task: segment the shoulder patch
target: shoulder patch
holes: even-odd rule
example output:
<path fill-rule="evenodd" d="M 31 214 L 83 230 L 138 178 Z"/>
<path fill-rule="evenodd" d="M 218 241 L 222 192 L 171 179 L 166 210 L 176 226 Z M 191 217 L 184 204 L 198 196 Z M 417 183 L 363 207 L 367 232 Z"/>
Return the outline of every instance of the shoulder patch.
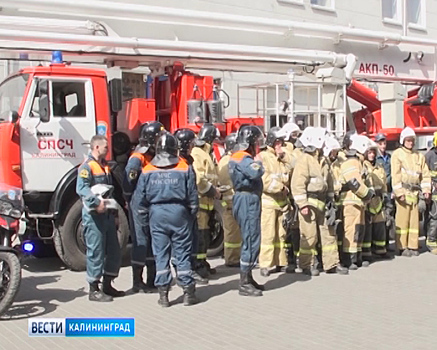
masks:
<path fill-rule="evenodd" d="M 261 167 L 259 164 L 254 162 L 254 164 L 253 162 L 250 166 L 255 170 L 259 170 Z"/>
<path fill-rule="evenodd" d="M 82 178 L 88 178 L 89 176 L 89 171 L 86 169 L 82 169 L 79 175 Z"/>
<path fill-rule="evenodd" d="M 137 178 L 138 174 L 139 173 L 135 170 L 131 170 L 129 173 L 129 179 L 133 180 Z"/>

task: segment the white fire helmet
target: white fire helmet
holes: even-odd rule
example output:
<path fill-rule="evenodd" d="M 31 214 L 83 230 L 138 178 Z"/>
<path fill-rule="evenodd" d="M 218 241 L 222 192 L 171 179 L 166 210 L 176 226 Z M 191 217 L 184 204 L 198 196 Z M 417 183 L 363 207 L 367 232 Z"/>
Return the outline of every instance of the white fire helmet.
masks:
<path fill-rule="evenodd" d="M 302 132 L 298 125 L 294 123 L 290 122 L 288 122 L 282 127 L 278 133 L 278 137 L 284 137 L 284 139 L 288 141 L 290 139 L 291 135 L 291 134 L 296 132 L 299 134 L 303 133 Z"/>
<path fill-rule="evenodd" d="M 370 143 L 371 140 L 366 136 L 362 135 L 352 135 L 351 137 L 351 141 L 352 143 L 350 147 L 351 150 L 356 150 L 359 154 L 364 154 L 369 147 Z"/>
<path fill-rule="evenodd" d="M 323 153 L 325 157 L 328 157 L 333 150 L 340 150 L 341 148 L 339 141 L 332 136 L 328 136 L 326 139 L 324 148 L 323 149 Z"/>
<path fill-rule="evenodd" d="M 413 129 L 409 127 L 407 127 L 403 129 L 400 135 L 400 144 L 403 145 L 404 143 L 405 138 L 412 137 L 416 138 L 416 135 Z"/>
<path fill-rule="evenodd" d="M 300 140 L 304 147 L 309 147 L 311 146 L 316 148 L 317 149 L 322 149 L 324 145 L 326 138 L 326 132 L 327 132 L 325 128 L 317 127 L 307 127 L 303 132 L 300 138 Z"/>
<path fill-rule="evenodd" d="M 369 138 L 369 142 L 367 150 L 369 150 L 373 149 L 377 151 L 378 151 L 378 144 L 374 141 L 370 139 Z"/>

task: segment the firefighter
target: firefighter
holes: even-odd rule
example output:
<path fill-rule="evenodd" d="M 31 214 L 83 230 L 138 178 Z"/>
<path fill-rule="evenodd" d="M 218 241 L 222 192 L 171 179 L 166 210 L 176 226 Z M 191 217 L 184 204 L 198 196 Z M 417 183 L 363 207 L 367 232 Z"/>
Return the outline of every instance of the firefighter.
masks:
<path fill-rule="evenodd" d="M 266 141 L 266 149 L 259 153 L 265 171 L 262 178 L 263 182 L 263 186 L 261 220 L 261 243 L 259 261 L 261 275 L 265 277 L 269 276 L 271 267 L 276 267 L 276 272 L 285 271 L 288 265 L 286 239 L 286 232 L 283 225 L 284 215 L 289 209 L 288 196 L 289 176 L 289 172 L 281 159 L 285 156 L 282 147 L 284 143 L 283 138 L 279 137 L 280 127 L 273 127 L 268 131 Z"/>
<path fill-rule="evenodd" d="M 326 137 L 326 129 L 320 128 L 307 127 L 304 131 L 300 139 L 304 147 L 303 153 L 295 167 L 291 183 L 292 191 L 297 205 L 299 209 L 299 221 L 301 237 L 299 255 L 299 263 L 300 267 L 305 274 L 312 276 L 319 276 L 319 271 L 317 268 L 317 253 L 316 246 L 319 240 L 321 245 L 323 265 L 325 272 L 332 273 L 347 274 L 348 270 L 339 264 L 339 260 L 337 243 L 334 229 L 328 227 L 325 215 L 325 204 L 327 200 L 328 189 L 328 185 L 319 162 L 319 153 L 322 149 L 324 145 Z"/>
<path fill-rule="evenodd" d="M 288 199 L 290 203 L 289 210 L 285 215 L 284 225 L 286 230 L 286 240 L 288 265 L 287 270 L 291 272 L 293 265 L 298 266 L 298 258 L 300 239 L 298 216 L 298 210 L 295 204 L 291 190 L 289 190 Z M 302 146 L 298 137 L 302 132 L 297 124 L 291 122 L 284 124 L 277 136 L 283 137 L 285 142 L 282 148 L 285 154 L 285 156 L 281 160 L 289 170 L 289 179 L 291 180 L 295 164 L 301 153 Z M 300 272 L 302 271 L 298 270 L 296 271 Z"/>
<path fill-rule="evenodd" d="M 419 193 L 422 191 L 426 200 L 430 200 L 431 186 L 431 179 L 428 167 L 426 164 L 425 157 L 420 153 L 414 150 L 416 135 L 413 129 L 407 127 L 402 130 L 400 137 L 400 141 L 401 147 L 393 152 L 391 162 L 392 188 L 395 196 L 396 206 L 396 246 L 402 256 L 410 257 L 419 255 L 418 249 L 419 225 Z"/>
<path fill-rule="evenodd" d="M 368 146 L 368 138 L 361 135 L 351 135 L 350 140 L 349 147 L 344 148 L 344 159 L 340 165 L 340 180 L 342 184 L 339 201 L 343 208 L 341 219 L 342 219 L 344 232 L 343 241 L 343 264 L 351 270 L 355 270 L 362 266 L 368 266 L 367 262 L 363 264 L 362 255 L 362 244 L 364 237 L 364 205 L 373 197 L 374 192 L 366 186 L 363 180 L 363 169 L 362 160 L 364 160 L 363 155 Z"/>
<path fill-rule="evenodd" d="M 129 159 L 125 169 L 123 183 L 123 194 L 126 201 L 128 203 L 131 238 L 132 245 L 131 252 L 131 258 L 133 282 L 132 293 L 138 293 L 139 291 L 150 292 L 154 286 L 154 282 L 156 269 L 151 247 L 150 236 L 150 232 L 147 218 L 142 218 L 138 212 L 138 208 L 131 202 L 133 193 L 135 190 L 139 175 L 144 167 L 150 162 L 154 155 L 156 142 L 158 138 L 164 130 L 164 126 L 159 122 L 152 122 L 144 125 L 141 129 L 139 141 L 139 145 Z M 143 283 L 143 271 L 145 264 L 147 267 L 147 283 Z"/>
<path fill-rule="evenodd" d="M 94 135 L 90 141 L 91 153 L 82 165 L 78 168 L 78 176 L 77 180 L 76 191 L 83 203 L 82 216 L 82 220 L 87 251 L 87 262 L 86 266 L 87 274 L 87 281 L 90 285 L 89 298 L 90 301 L 105 302 L 113 301 L 113 297 L 120 297 L 124 295 L 124 292 L 116 290 L 111 284 L 112 280 L 118 276 L 121 263 L 121 253 L 117 233 L 114 211 L 106 208 L 106 201 L 92 192 L 92 186 L 99 184 L 112 185 L 112 180 L 109 167 L 105 159 L 108 151 L 108 142 L 105 136 L 99 135 Z M 99 281 L 103 274 L 103 286 L 102 291 L 99 287 Z"/>
<path fill-rule="evenodd" d="M 377 154 L 376 162 L 381 165 L 384 169 L 386 174 L 386 179 L 387 193 L 389 200 L 386 201 L 385 205 L 386 227 L 386 251 L 394 251 L 390 246 L 390 239 L 395 239 L 395 227 L 394 223 L 395 211 L 395 205 L 392 194 L 391 164 L 391 155 L 386 151 L 387 147 L 387 139 L 386 135 L 382 133 L 378 133 L 375 137 L 375 142 L 378 144 L 379 154 Z"/>
<path fill-rule="evenodd" d="M 343 206 L 340 200 L 340 194 L 342 186 L 340 179 L 341 177 L 341 161 L 339 157 L 339 154 L 341 150 L 341 144 L 333 137 L 329 137 L 326 141 L 325 146 L 323 149 L 323 153 L 325 161 L 324 163 L 324 174 L 328 174 L 329 181 L 328 182 L 328 198 L 330 199 L 327 204 L 327 214 L 328 226 L 334 226 L 337 238 L 338 249 L 340 257 L 340 261 L 343 263 L 341 254 L 343 242 L 344 232 L 342 217 L 343 211 Z M 333 216 L 333 209 L 335 212 L 335 220 Z"/>
<path fill-rule="evenodd" d="M 432 198 L 431 202 L 429 206 L 428 216 L 427 235 L 427 239 L 426 243 L 427 247 L 432 254 L 437 255 L 437 132 L 435 132 L 433 140 L 433 147 L 425 154 L 426 163 L 430 171 L 431 180 L 432 188 Z"/>
<path fill-rule="evenodd" d="M 262 164 L 256 156 L 264 143 L 264 137 L 261 130 L 256 126 L 251 125 L 241 126 L 238 132 L 237 140 L 238 146 L 238 151 L 232 154 L 229 164 L 229 171 L 235 192 L 233 199 L 233 214 L 240 227 L 242 242 L 240 262 L 240 273 L 239 294 L 245 296 L 262 296 L 262 291 L 265 288 L 255 282 L 252 275 L 252 271 L 256 264 L 259 255 L 261 228 L 260 226 L 261 206 L 261 196 L 263 187 L 262 178 L 264 171 Z"/>
<path fill-rule="evenodd" d="M 217 188 L 218 178 L 215 164 L 211 154 L 213 150 L 212 144 L 215 139 L 220 136 L 219 130 L 212 124 L 204 124 L 201 128 L 198 134 L 195 145 L 191 153 L 194 160 L 193 166 L 196 176 L 196 180 L 199 197 L 199 210 L 197 216 L 199 233 L 197 258 L 198 262 L 197 273 L 206 279 L 211 274 L 216 273 L 215 269 L 212 269 L 206 259 L 211 237 L 211 222 L 214 217 L 214 199 L 220 199 L 221 195 Z"/>
<path fill-rule="evenodd" d="M 192 167 L 194 160 L 191 154 L 194 144 L 196 137 L 195 133 L 190 129 L 185 128 L 181 129 L 177 129 L 174 135 L 178 141 L 179 155 L 185 160 L 190 167 Z M 205 285 L 209 283 L 208 279 L 201 276 L 196 272 L 197 261 L 198 239 L 198 230 L 197 217 L 193 220 L 192 249 L 192 253 L 191 260 L 193 272 L 193 277 L 198 285 Z"/>
<path fill-rule="evenodd" d="M 322 172 L 328 186 L 327 198 L 325 216 L 327 219 L 327 224 L 330 229 L 333 229 L 336 234 L 338 247 L 341 247 L 342 243 L 342 234 L 339 235 L 339 227 L 341 223 L 340 216 L 341 207 L 339 207 L 338 199 L 341 191 L 340 174 L 340 164 L 338 160 L 338 154 L 341 149 L 341 146 L 337 139 L 329 135 L 326 140 L 323 150 L 323 156 L 321 159 Z"/>
<path fill-rule="evenodd" d="M 231 158 L 231 155 L 236 145 L 237 133 L 230 133 L 225 139 L 225 154 L 218 163 L 218 177 L 220 188 L 222 192 L 222 198 L 223 212 L 222 216 L 223 220 L 224 240 L 224 253 L 225 265 L 229 267 L 240 267 L 241 238 L 239 226 L 232 213 L 232 202 L 234 193 L 231 179 L 229 173 L 229 162 Z"/>
<path fill-rule="evenodd" d="M 377 154 L 376 161 L 378 163 L 383 167 L 386 175 L 386 179 L 387 193 L 391 194 L 392 190 L 391 185 L 391 155 L 386 151 L 387 147 L 386 135 L 382 133 L 378 133 L 375 137 L 375 141 L 377 144 L 379 152 L 379 154 Z"/>
<path fill-rule="evenodd" d="M 172 278 L 170 266 L 171 255 L 174 255 L 177 266 L 177 275 L 178 283 L 183 289 L 184 294 L 183 303 L 187 306 L 197 303 L 197 299 L 195 295 L 195 285 L 191 268 L 192 236 L 193 220 L 197 213 L 199 203 L 194 172 L 184 159 L 178 157 L 178 141 L 171 133 L 165 133 L 159 137 L 155 156 L 150 163 L 143 170 L 138 181 L 137 190 L 134 194 L 137 198 L 140 209 L 149 212 L 150 218 L 150 230 L 152 237 L 152 247 L 156 262 L 156 271 L 155 284 L 158 288 L 159 294 L 158 304 L 164 307 L 170 306 L 168 294 Z"/>
<path fill-rule="evenodd" d="M 382 258 L 386 258 L 386 217 L 383 209 L 385 205 L 389 200 L 387 192 L 386 177 L 385 170 L 381 164 L 376 162 L 378 146 L 374 141 L 369 139 L 367 149 L 364 156 L 365 160 L 363 164 L 365 176 L 365 183 L 367 187 L 374 190 L 375 195 L 367 205 L 365 213 L 365 233 L 362 248 L 363 261 L 373 262 L 373 257 Z"/>

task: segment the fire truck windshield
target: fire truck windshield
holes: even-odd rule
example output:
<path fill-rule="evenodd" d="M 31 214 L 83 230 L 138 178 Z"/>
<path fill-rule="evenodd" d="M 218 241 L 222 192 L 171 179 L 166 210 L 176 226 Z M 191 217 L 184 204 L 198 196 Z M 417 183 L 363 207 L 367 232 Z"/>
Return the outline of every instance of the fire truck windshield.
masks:
<path fill-rule="evenodd" d="M 22 74 L 20 75 L 15 75 L 4 81 L 0 86 L 0 122 L 11 122 L 10 117 L 12 114 L 12 112 L 18 112 L 22 101 L 29 76 L 28 74 Z"/>

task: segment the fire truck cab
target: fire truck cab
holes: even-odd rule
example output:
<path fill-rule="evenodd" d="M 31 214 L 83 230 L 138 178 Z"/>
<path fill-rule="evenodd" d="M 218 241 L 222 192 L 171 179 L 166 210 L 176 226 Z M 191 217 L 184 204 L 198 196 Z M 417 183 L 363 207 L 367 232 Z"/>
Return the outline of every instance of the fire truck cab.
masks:
<path fill-rule="evenodd" d="M 157 76 L 149 87 L 152 92 L 151 98 L 135 98 L 135 94 L 123 88 L 122 79 L 108 80 L 105 70 L 76 67 L 64 64 L 61 52 L 54 52 L 52 63 L 48 66 L 27 67 L 6 79 L 0 86 L 0 177 L 4 182 L 24 189 L 27 231 L 22 237 L 23 243 L 41 241 L 54 244 L 58 254 L 68 267 L 74 270 L 83 270 L 85 266 L 85 246 L 81 225 L 81 203 L 75 191 L 77 169 L 89 152 L 89 141 L 95 133 L 107 136 L 109 144 L 108 160 L 114 177 L 116 199 L 119 204 L 119 238 L 122 248 L 126 247 L 129 235 L 129 227 L 121 187 L 124 167 L 132 150 L 137 143 L 141 125 L 148 121 L 160 120 L 169 132 L 174 132 L 177 128 L 189 127 L 198 132 L 204 122 L 214 122 L 224 138 L 228 132 L 236 131 L 242 121 L 235 118 L 224 121 L 223 116 L 224 102 L 218 97 L 219 89 L 211 76 L 201 76 L 185 71 L 181 65 L 173 65 L 165 75 Z M 219 216 L 210 253 L 215 254 L 221 250 L 223 237 Z M 217 159 L 221 154 L 219 145 L 215 152 Z M 255 117 L 250 122 L 258 122 Z M 34 246 L 27 244 L 27 249 Z"/>

